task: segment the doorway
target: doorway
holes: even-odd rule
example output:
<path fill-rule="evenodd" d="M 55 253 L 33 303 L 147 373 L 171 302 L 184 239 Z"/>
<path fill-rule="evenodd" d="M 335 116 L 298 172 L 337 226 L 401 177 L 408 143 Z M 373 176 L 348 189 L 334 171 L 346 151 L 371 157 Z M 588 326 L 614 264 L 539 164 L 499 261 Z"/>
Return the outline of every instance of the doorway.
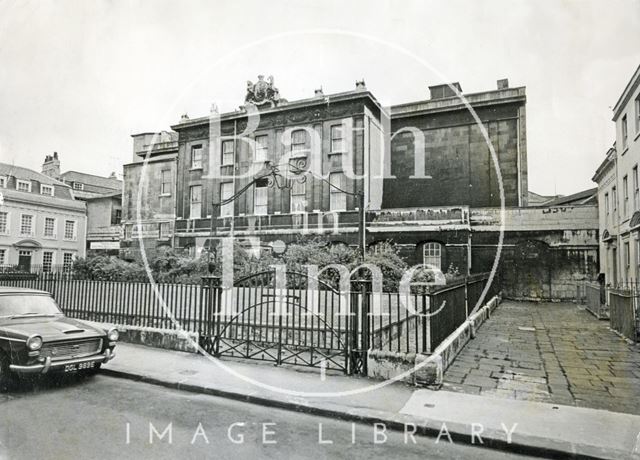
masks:
<path fill-rule="evenodd" d="M 30 272 L 31 270 L 32 251 L 26 250 L 20 250 L 19 252 L 18 267 L 19 271 Z"/>

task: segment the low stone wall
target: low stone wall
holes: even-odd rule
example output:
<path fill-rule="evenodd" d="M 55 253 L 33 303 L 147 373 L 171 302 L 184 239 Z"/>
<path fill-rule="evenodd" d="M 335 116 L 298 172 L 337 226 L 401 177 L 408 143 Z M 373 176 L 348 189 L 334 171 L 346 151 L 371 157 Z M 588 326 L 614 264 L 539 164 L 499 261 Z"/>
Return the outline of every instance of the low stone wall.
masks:
<path fill-rule="evenodd" d="M 368 376 L 375 379 L 384 380 L 394 379 L 422 386 L 441 386 L 444 372 L 448 368 L 469 340 L 475 337 L 477 331 L 484 321 L 490 317 L 492 312 L 499 305 L 501 298 L 497 295 L 471 316 L 455 331 L 442 342 L 431 355 L 407 353 L 400 353 L 378 350 L 369 350 L 368 357 Z"/>
<path fill-rule="evenodd" d="M 107 329 L 111 327 L 117 327 L 120 334 L 120 342 L 144 345 L 163 349 L 195 353 L 199 352 L 193 345 L 192 341 L 198 344 L 199 338 L 199 334 L 192 332 L 134 326 L 115 325 L 104 323 L 93 323 L 97 326 Z M 86 320 L 85 322 L 92 323 Z"/>

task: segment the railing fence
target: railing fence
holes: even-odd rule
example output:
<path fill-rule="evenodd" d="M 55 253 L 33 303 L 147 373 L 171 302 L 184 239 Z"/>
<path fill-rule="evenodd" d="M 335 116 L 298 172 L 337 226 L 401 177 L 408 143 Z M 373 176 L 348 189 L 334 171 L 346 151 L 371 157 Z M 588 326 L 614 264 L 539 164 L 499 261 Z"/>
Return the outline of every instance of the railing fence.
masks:
<path fill-rule="evenodd" d="M 626 289 L 609 289 L 609 296 L 610 327 L 625 337 L 635 342 L 638 340 L 638 332 L 637 315 L 640 293 L 638 291 Z"/>
<path fill-rule="evenodd" d="M 0 286 L 15 286 L 49 291 L 55 297 L 64 313 L 73 318 L 131 326 L 182 330 L 199 333 L 203 337 L 211 337 L 214 327 L 207 284 L 189 284 L 98 281 L 75 279 L 72 273 L 60 271 L 34 274 L 24 277 L 0 276 Z M 430 353 L 480 306 L 478 302 L 490 278 L 488 274 L 477 274 L 451 285 L 433 287 L 409 294 L 385 292 L 371 292 L 371 282 L 362 283 L 350 293 L 344 293 L 344 300 L 352 305 L 347 309 L 356 320 L 338 319 L 330 324 L 339 336 L 346 326 L 354 328 L 352 349 L 365 350 L 370 348 L 403 353 Z M 273 294 L 263 286 L 237 286 L 223 291 L 219 297 L 222 308 L 238 307 L 247 308 L 249 303 Z M 234 333 L 240 332 L 258 337 L 260 330 L 267 330 L 267 324 L 248 324 L 262 311 L 254 309 L 231 326 Z M 322 295 L 316 301 L 320 312 L 337 311 L 337 306 L 341 301 Z M 304 331 L 291 325 L 284 329 L 292 337 L 298 337 L 302 334 L 311 334 L 309 340 L 317 340 L 318 331 L 307 325 Z M 494 281 L 488 290 L 483 303 L 489 301 L 498 291 Z M 301 297 L 314 296 L 302 285 L 295 288 Z"/>

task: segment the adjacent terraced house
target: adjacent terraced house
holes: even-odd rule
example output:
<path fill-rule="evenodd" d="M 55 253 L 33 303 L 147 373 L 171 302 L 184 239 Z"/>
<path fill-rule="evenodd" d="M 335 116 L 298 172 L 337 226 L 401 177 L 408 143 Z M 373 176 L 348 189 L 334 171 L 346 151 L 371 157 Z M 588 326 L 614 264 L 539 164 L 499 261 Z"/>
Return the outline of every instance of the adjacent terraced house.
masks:
<path fill-rule="evenodd" d="M 605 158 L 598 168 L 592 179 L 597 182 L 600 202 L 600 262 L 601 272 L 605 274 L 606 282 L 613 285 L 637 282 L 640 278 L 640 182 L 638 169 L 640 165 L 640 65 L 624 89 L 613 109 L 613 119 L 616 129 L 616 140 L 613 147 L 607 151 Z"/>
<path fill-rule="evenodd" d="M 18 266 L 24 271 L 40 266 L 45 272 L 61 267 L 69 267 L 76 257 L 85 257 L 86 222 L 86 203 L 75 199 L 70 185 L 29 169 L 0 162 L 0 266 Z"/>

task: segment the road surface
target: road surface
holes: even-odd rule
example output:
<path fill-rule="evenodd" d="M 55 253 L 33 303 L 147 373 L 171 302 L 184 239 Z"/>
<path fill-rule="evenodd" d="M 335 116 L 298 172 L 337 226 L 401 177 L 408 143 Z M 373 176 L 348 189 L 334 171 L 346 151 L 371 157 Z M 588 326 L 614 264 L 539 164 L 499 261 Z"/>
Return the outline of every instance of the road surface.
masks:
<path fill-rule="evenodd" d="M 520 456 L 463 444 L 450 444 L 445 435 L 436 445 L 435 438 L 416 436 L 415 440 L 401 432 L 377 430 L 377 444 L 374 438 L 376 431 L 372 426 L 276 409 L 215 397 L 184 392 L 132 381 L 99 375 L 89 378 L 69 377 L 59 380 L 46 379 L 19 389 L 0 392 L 0 459 L 65 459 L 70 458 L 141 459 L 204 458 L 227 459 L 289 458 L 386 459 L 395 458 L 446 459 L 453 458 L 485 459 L 526 458 Z"/>

